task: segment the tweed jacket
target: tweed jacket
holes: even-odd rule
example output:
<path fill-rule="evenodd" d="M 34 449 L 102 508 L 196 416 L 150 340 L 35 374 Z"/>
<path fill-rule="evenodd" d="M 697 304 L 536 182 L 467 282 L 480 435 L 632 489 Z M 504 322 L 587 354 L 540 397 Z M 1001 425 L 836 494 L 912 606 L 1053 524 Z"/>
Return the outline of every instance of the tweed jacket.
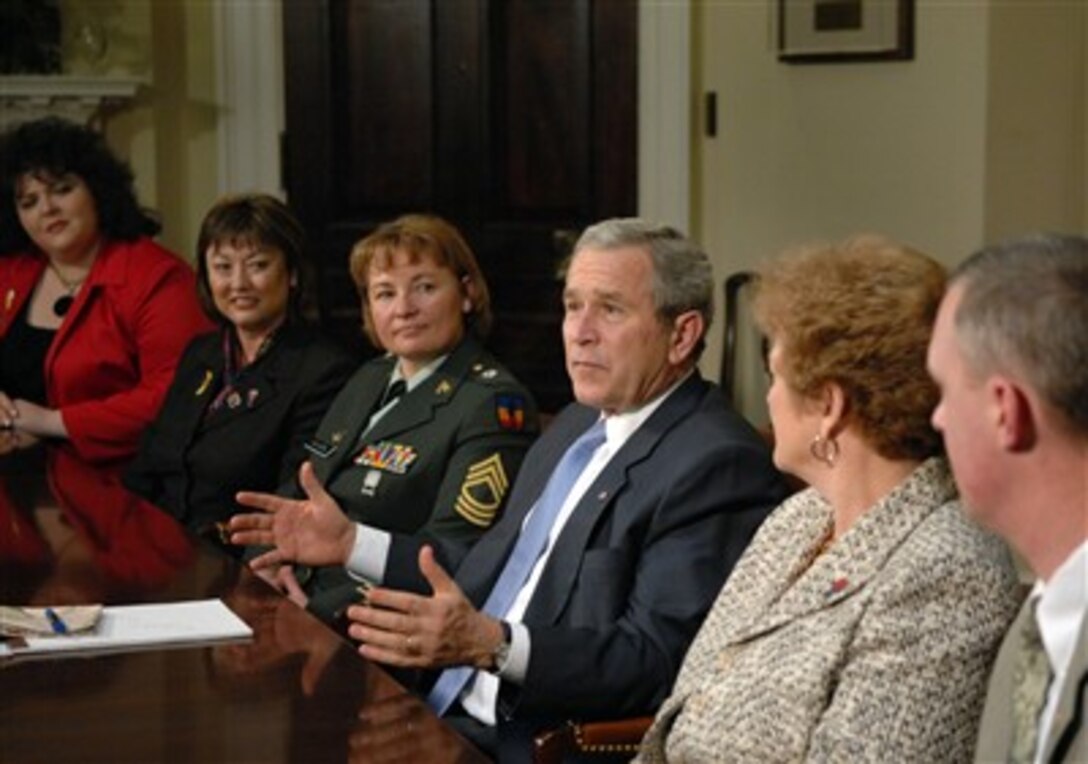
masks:
<path fill-rule="evenodd" d="M 765 523 L 724 587 L 686 657 L 676 684 L 643 742 L 640 761 L 759 762 L 827 761 L 846 762 L 953 762 L 971 759 L 988 671 L 1022 594 L 1005 544 L 970 523 L 961 513 L 947 463 L 932 458 L 868 511 L 824 554 L 820 549 L 833 530 L 833 510 L 813 488 L 788 499 Z"/>
<path fill-rule="evenodd" d="M 1053 722 L 1046 738 L 1042 743 L 1042 761 L 1051 764 L 1062 762 L 1088 762 L 1088 680 L 1088 617 L 1082 621 L 1076 645 L 1060 694 Z M 1026 602 L 1002 645 L 991 679 L 981 726 L 975 762 L 1007 762 L 1011 742 L 1012 720 L 1013 670 L 1025 619 L 1032 617 L 1030 606 Z"/>

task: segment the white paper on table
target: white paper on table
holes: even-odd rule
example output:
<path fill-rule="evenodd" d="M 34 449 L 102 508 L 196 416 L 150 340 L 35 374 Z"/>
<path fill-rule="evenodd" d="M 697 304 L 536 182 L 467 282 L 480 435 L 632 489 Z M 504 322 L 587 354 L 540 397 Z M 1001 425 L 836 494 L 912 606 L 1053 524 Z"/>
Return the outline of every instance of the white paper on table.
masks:
<path fill-rule="evenodd" d="M 78 655 L 123 652 L 151 647 L 158 648 L 189 646 L 243 640 L 252 637 L 252 629 L 218 598 L 205 600 L 105 607 L 93 631 L 76 634 L 26 637 L 18 642 L 0 642 L 0 660 L 27 657 L 58 658 Z"/>

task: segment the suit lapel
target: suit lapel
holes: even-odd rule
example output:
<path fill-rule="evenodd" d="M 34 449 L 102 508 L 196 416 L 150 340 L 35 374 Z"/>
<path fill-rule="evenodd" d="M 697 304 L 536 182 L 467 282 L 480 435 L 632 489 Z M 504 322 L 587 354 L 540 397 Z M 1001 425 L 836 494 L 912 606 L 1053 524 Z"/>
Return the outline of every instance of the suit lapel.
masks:
<path fill-rule="evenodd" d="M 629 470 L 649 457 L 663 437 L 699 404 L 707 384 L 695 373 L 661 404 L 659 408 L 633 433 L 621 449 L 615 454 L 595 481 L 590 485 L 567 521 L 546 564 L 526 614 L 526 620 L 541 623 L 553 623 L 557 621 L 571 594 L 592 534 L 605 510 L 613 504 L 614 498 L 627 483 Z"/>
<path fill-rule="evenodd" d="M 818 548 L 826 532 L 811 526 L 798 536 L 797 545 L 801 553 L 794 558 L 794 578 L 783 579 L 785 590 L 779 598 L 746 628 L 740 630 L 732 643 L 750 640 L 817 611 L 835 606 L 863 589 L 884 567 L 888 559 L 918 525 L 940 505 L 954 496 L 954 487 L 944 461 L 933 459 L 922 465 L 903 483 L 866 512 L 826 553 L 818 557 L 806 571 L 805 566 L 818 552 Z M 805 497 L 821 505 L 827 516 L 831 510 L 814 491 Z M 934 484 L 940 485 L 938 498 L 932 495 Z"/>
<path fill-rule="evenodd" d="M 258 410 L 272 401 L 285 386 L 279 381 L 292 372 L 290 362 L 298 356 L 286 351 L 299 345 L 295 328 L 288 325 L 282 327 L 263 357 L 241 373 L 239 386 L 221 405 L 220 410 L 206 420 L 206 431 L 212 431 L 221 428 L 247 413 Z M 222 339 L 207 355 L 207 370 L 216 375 L 215 382 L 219 382 L 224 361 L 222 357 Z M 220 385 L 214 384 L 211 389 L 217 390 Z"/>
<path fill-rule="evenodd" d="M 186 376 L 174 382 L 180 391 L 182 399 L 179 409 L 172 418 L 177 422 L 183 422 L 183 442 L 192 443 L 196 433 L 202 425 L 205 411 L 219 386 L 221 375 L 221 364 L 218 360 L 219 334 L 215 334 L 205 339 L 200 340 L 201 345 L 191 364 L 187 364 Z"/>
<path fill-rule="evenodd" d="M 383 393 L 395 361 L 389 357 L 383 357 L 365 365 L 359 375 L 351 380 L 334 402 L 335 415 L 341 417 L 332 432 L 326 432 L 323 422 L 319 430 L 321 436 L 329 441 L 328 445 L 336 448 L 325 458 L 312 459 L 316 476 L 325 485 L 331 476 L 339 471 L 344 462 L 356 455 L 360 438 L 372 412 Z M 341 402 L 340 396 L 350 396 Z"/>
<path fill-rule="evenodd" d="M 449 403 L 469 372 L 472 362 L 481 351 L 477 340 L 468 335 L 433 374 L 404 396 L 367 434 L 367 440 L 373 441 L 386 439 L 414 429 L 434 419 L 439 408 Z"/>
<path fill-rule="evenodd" d="M 106 243 L 103 246 L 91 268 L 87 278 L 80 289 L 56 333 L 46 356 L 46 368 L 50 369 L 59 350 L 67 341 L 77 324 L 84 320 L 84 315 L 95 300 L 106 284 L 115 284 L 124 281 L 124 274 L 120 272 L 119 262 L 113 259 L 113 249 L 115 245 Z M 125 334 L 122 339 L 127 342 L 130 338 Z"/>
<path fill-rule="evenodd" d="M 1085 723 L 1085 695 L 1088 691 L 1088 635 L 1088 615 L 1081 620 L 1081 626 L 1067 672 L 1063 682 L 1049 733 L 1043 743 L 1043 752 L 1042 761 L 1061 761 L 1068 752 L 1067 749 L 1078 732 L 1083 730 Z M 1056 750 L 1060 744 L 1063 749 L 1061 754 Z"/>
<path fill-rule="evenodd" d="M 580 407 L 567 421 L 560 420 L 554 423 L 547 436 L 534 444 L 526 458 L 525 467 L 519 472 L 509 501 L 497 524 L 488 532 L 486 543 L 475 544 L 458 568 L 457 581 L 478 607 L 482 607 L 490 591 L 515 543 L 527 514 L 536 503 L 553 471 L 571 443 L 595 422 L 600 413 L 593 409 Z"/>

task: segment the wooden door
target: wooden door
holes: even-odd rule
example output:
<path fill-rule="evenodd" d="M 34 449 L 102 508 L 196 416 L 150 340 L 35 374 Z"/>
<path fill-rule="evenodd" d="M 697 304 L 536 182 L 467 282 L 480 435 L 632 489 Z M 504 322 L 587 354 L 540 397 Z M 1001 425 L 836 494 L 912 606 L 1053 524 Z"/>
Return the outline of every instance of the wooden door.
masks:
<path fill-rule="evenodd" d="M 319 266 L 319 303 L 323 324 L 338 336 L 360 341 L 358 299 L 347 273 L 347 257 L 353 243 L 382 222 L 409 211 L 434 211 L 458 225 L 477 253 L 492 290 L 497 320 L 488 346 L 534 391 L 544 411 L 554 411 L 571 399 L 560 339 L 561 304 L 557 267 L 583 226 L 605 217 L 634 214 L 636 206 L 637 70 L 636 0 L 285 0 L 286 184 L 290 202 L 307 227 Z"/>

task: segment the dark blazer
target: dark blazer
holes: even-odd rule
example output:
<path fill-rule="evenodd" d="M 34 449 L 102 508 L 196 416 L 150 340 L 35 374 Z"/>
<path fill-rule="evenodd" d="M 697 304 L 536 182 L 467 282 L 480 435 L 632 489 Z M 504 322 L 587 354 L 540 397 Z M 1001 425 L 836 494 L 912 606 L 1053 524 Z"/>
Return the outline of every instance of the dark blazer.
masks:
<path fill-rule="evenodd" d="M 388 356 L 367 363 L 357 372 L 331 406 L 309 448 L 316 475 L 351 519 L 380 529 L 407 534 L 422 533 L 470 545 L 499 517 L 526 453 L 539 431 L 538 413 L 531 394 L 469 334 L 433 375 L 406 395 L 368 432 L 362 434 L 386 387 L 396 360 Z M 311 609 L 329 619 L 355 591 L 340 566 L 321 569 L 309 589 L 311 595 L 336 590 L 311 599 Z M 367 492 L 359 490 L 358 473 L 350 491 L 344 473 L 355 468 L 355 461 L 366 448 L 371 448 L 370 465 L 363 469 L 374 481 Z"/>
<path fill-rule="evenodd" d="M 502 683 L 499 704 L 499 719 L 606 718 L 651 713 L 669 692 L 685 651 L 737 559 L 768 512 L 784 498 L 786 490 L 761 437 L 725 404 L 721 391 L 694 374 L 673 392 L 615 455 L 572 513 L 547 563 L 524 618 L 531 635 L 531 657 L 523 686 Z M 516 540 L 523 521 L 567 447 L 598 418 L 600 412 L 574 403 L 562 412 L 530 452 L 503 519 L 468 552 L 444 543 L 435 544 L 441 560 L 456 570 L 456 580 L 478 608 L 482 606 Z M 395 535 L 391 546 L 384 585 L 428 592 L 419 573 L 416 554 L 422 540 Z"/>
<path fill-rule="evenodd" d="M 331 401 L 356 368 L 351 356 L 304 324 L 283 326 L 269 350 L 247 369 L 240 385 L 240 404 L 234 409 L 227 404 L 213 416 L 205 419 L 205 411 L 221 387 L 224 364 L 220 331 L 199 336 L 186 349 L 161 411 L 143 437 L 139 453 L 125 475 L 125 482 L 132 490 L 175 515 L 189 527 L 199 531 L 214 521 L 225 520 L 240 509 L 232 497 L 239 490 L 274 491 L 284 482 L 293 480 L 306 454 L 304 445 L 312 436 Z"/>

